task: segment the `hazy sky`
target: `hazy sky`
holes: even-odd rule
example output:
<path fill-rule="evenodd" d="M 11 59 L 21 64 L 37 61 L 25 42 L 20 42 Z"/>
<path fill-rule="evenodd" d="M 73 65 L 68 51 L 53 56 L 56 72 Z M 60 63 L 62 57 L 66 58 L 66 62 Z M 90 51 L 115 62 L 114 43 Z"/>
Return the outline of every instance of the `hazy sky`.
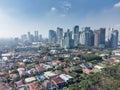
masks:
<path fill-rule="evenodd" d="M 31 33 L 34 33 L 34 30 L 38 30 L 45 38 L 48 34 L 48 30 L 51 29 L 56 30 L 56 29 L 58 26 L 64 28 L 65 31 L 68 28 L 72 29 L 74 26 L 75 25 L 79 25 L 80 27 L 89 26 L 94 27 L 92 28 L 107 27 L 115 27 L 119 28 L 120 26 L 120 0 L 0 0 L 0 37 L 10 37 L 21 36 L 19 35 L 29 32 L 27 31 L 31 31 Z"/>

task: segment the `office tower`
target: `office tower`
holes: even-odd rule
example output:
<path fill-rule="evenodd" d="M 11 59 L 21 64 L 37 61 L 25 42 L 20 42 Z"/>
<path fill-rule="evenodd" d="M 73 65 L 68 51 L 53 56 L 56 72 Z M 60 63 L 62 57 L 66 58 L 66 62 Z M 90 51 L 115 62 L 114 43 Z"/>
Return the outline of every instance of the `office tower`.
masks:
<path fill-rule="evenodd" d="M 28 37 L 28 41 L 31 41 L 31 34 L 32 33 L 28 32 L 28 36 L 26 37 Z"/>
<path fill-rule="evenodd" d="M 34 31 L 35 36 L 34 37 L 34 41 L 37 42 L 39 41 L 38 32 L 39 31 Z"/>
<path fill-rule="evenodd" d="M 74 45 L 75 47 L 78 46 L 79 42 L 79 27 L 80 26 L 76 25 L 73 30 L 73 35 Z"/>
<path fill-rule="evenodd" d="M 42 35 L 40 33 L 39 37 L 39 41 L 42 41 Z"/>
<path fill-rule="evenodd" d="M 73 47 L 72 32 L 70 32 L 69 28 L 66 33 L 65 31 L 64 37 L 63 44 L 62 44 L 64 48 L 68 49 Z"/>
<path fill-rule="evenodd" d="M 82 38 L 85 38 L 82 36 L 83 32 L 84 31 L 80 31 L 79 34 L 79 44 L 82 45 L 82 41 L 83 43 Z"/>
<path fill-rule="evenodd" d="M 100 38 L 100 30 L 95 30 L 94 33 L 94 46 L 98 47 L 99 46 Z"/>
<path fill-rule="evenodd" d="M 34 42 L 35 39 L 33 34 L 31 34 L 30 37 L 30 41 L 33 42 Z"/>
<path fill-rule="evenodd" d="M 105 41 L 106 41 L 105 44 L 106 42 L 105 46 L 106 48 L 110 48 L 111 46 L 111 35 L 113 28 L 111 28 L 109 27 L 107 31 Z"/>
<path fill-rule="evenodd" d="M 53 30 L 49 30 L 49 42 L 52 43 L 56 43 L 56 32 Z"/>
<path fill-rule="evenodd" d="M 19 40 L 19 38 L 17 37 L 14 38 L 15 44 L 18 44 Z"/>
<path fill-rule="evenodd" d="M 64 36 L 64 48 L 68 48 L 66 49 L 70 48 L 70 30 L 68 29 Z"/>
<path fill-rule="evenodd" d="M 60 45 L 62 41 L 63 37 L 63 28 L 61 28 L 57 27 L 57 44 L 59 44 Z"/>
<path fill-rule="evenodd" d="M 22 36 L 21 34 L 21 39 L 23 42 L 27 41 L 27 36 L 28 35 L 24 34 Z"/>
<path fill-rule="evenodd" d="M 99 46 L 103 48 L 105 47 L 105 35 L 106 29 L 104 28 L 100 28 L 100 41 Z"/>
<path fill-rule="evenodd" d="M 94 44 L 94 36 L 93 31 L 89 28 L 91 27 L 85 27 L 81 33 L 80 31 L 80 44 L 82 45 L 89 46 L 93 46 Z"/>
<path fill-rule="evenodd" d="M 104 28 L 100 28 L 99 30 L 95 30 L 94 33 L 94 46 L 102 48 L 105 48 L 105 35 L 106 29 Z"/>
<path fill-rule="evenodd" d="M 113 30 L 111 34 L 111 48 L 116 49 L 118 46 L 118 30 Z"/>
<path fill-rule="evenodd" d="M 74 32 L 70 31 L 70 48 L 73 48 L 74 46 L 74 40 L 72 39 L 73 33 Z M 79 41 L 78 42 L 79 44 Z"/>

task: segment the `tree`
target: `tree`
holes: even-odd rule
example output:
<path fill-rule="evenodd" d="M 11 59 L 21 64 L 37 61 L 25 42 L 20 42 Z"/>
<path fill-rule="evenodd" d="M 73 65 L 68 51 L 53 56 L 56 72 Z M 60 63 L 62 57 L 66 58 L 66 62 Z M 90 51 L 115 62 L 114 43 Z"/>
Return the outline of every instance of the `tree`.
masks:
<path fill-rule="evenodd" d="M 60 57 L 57 59 L 63 62 L 64 60 L 64 58 L 62 57 Z"/>

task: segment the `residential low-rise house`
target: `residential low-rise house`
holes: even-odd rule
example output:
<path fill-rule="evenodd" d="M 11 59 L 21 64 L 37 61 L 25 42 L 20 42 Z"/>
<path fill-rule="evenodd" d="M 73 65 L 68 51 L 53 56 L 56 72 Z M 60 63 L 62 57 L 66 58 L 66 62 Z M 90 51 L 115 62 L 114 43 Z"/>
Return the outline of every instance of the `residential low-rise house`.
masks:
<path fill-rule="evenodd" d="M 93 74 L 93 70 L 86 68 L 85 68 L 81 70 L 83 71 L 83 72 L 87 74 Z"/>
<path fill-rule="evenodd" d="M 9 52 L 11 53 L 6 53 L 1 55 L 3 60 L 5 60 L 5 61 L 10 59 L 13 55 L 13 53 Z"/>
<path fill-rule="evenodd" d="M 98 56 L 104 57 L 105 56 L 109 56 L 109 54 L 103 54 L 105 53 L 101 54 Z"/>
<path fill-rule="evenodd" d="M 0 72 L 0 76 L 2 76 L 6 75 L 6 72 Z"/>
<path fill-rule="evenodd" d="M 72 58 L 75 60 L 79 60 L 81 58 L 77 57 Z"/>
<path fill-rule="evenodd" d="M 31 68 L 31 69 L 26 71 L 26 73 L 29 77 L 30 76 L 36 75 L 37 72 L 35 68 Z"/>
<path fill-rule="evenodd" d="M 117 62 L 111 61 L 110 63 L 111 65 L 115 65 L 119 63 Z"/>
<path fill-rule="evenodd" d="M 67 73 L 71 72 L 71 69 L 69 68 L 64 68 L 63 71 Z"/>
<path fill-rule="evenodd" d="M 48 72 L 44 72 L 44 76 L 49 79 L 54 77 L 57 76 L 56 74 L 50 71 L 46 71 Z"/>
<path fill-rule="evenodd" d="M 24 76 L 26 73 L 25 68 L 18 68 L 17 70 L 19 73 L 20 77 Z"/>
<path fill-rule="evenodd" d="M 64 54 L 65 59 L 66 58 L 69 58 L 71 56 L 68 54 Z"/>
<path fill-rule="evenodd" d="M 43 85 L 45 90 L 58 90 L 55 88 L 57 87 L 53 84 L 54 83 L 49 80 L 45 80 L 42 85 Z"/>
<path fill-rule="evenodd" d="M 60 64 L 61 62 L 58 60 L 53 60 L 52 63 L 53 66 L 56 66 Z"/>
<path fill-rule="evenodd" d="M 21 80 L 16 82 L 15 83 L 16 87 L 18 88 L 23 86 L 24 84 L 23 80 Z"/>
<path fill-rule="evenodd" d="M 0 81 L 0 90 L 12 90 L 12 86 L 11 88 L 8 84 L 2 83 Z"/>
<path fill-rule="evenodd" d="M 65 81 L 59 77 L 55 77 L 50 80 L 55 84 L 56 87 L 62 89 L 65 85 Z"/>
<path fill-rule="evenodd" d="M 61 66 L 66 67 L 67 65 L 67 63 L 65 62 L 61 62 Z"/>
<path fill-rule="evenodd" d="M 43 75 L 39 76 L 36 76 L 37 80 L 40 82 L 41 82 L 43 81 L 47 78 Z"/>
<path fill-rule="evenodd" d="M 60 70 L 55 70 L 54 73 L 58 75 L 62 74 L 62 71 Z"/>
<path fill-rule="evenodd" d="M 10 74 L 14 72 L 16 70 L 9 70 L 8 73 Z"/>
<path fill-rule="evenodd" d="M 45 68 L 44 68 L 41 66 L 36 66 L 36 68 L 37 72 L 41 72 L 41 73 L 46 71 Z"/>
<path fill-rule="evenodd" d="M 23 87 L 19 87 L 18 90 L 28 90 L 27 86 L 21 86 Z"/>
<path fill-rule="evenodd" d="M 28 85 L 29 90 L 43 90 L 42 86 L 39 84 L 35 82 Z"/>
<path fill-rule="evenodd" d="M 92 68 L 92 65 L 88 63 L 82 63 L 80 66 L 83 68 Z"/>
<path fill-rule="evenodd" d="M 43 57 L 43 60 L 46 61 L 51 61 L 51 57 L 46 55 L 46 56 Z"/>
<path fill-rule="evenodd" d="M 9 67 L 6 61 L 4 61 L 0 59 L 0 63 L 1 69 L 2 71 L 7 70 L 5 68 L 9 69 Z"/>
<path fill-rule="evenodd" d="M 114 60 L 114 62 L 120 63 L 120 60 Z"/>
<path fill-rule="evenodd" d="M 35 77 L 28 77 L 30 78 L 25 78 L 25 83 L 31 83 L 37 80 L 36 79 Z"/>
<path fill-rule="evenodd" d="M 44 65 L 43 68 L 45 68 L 47 70 L 52 70 L 54 68 L 52 66 L 48 65 Z"/>
<path fill-rule="evenodd" d="M 101 71 L 104 67 L 97 65 L 96 66 L 95 64 L 94 69 L 98 69 L 96 70 Z"/>
<path fill-rule="evenodd" d="M 120 49 L 116 49 L 118 50 L 114 50 L 113 49 L 112 54 L 116 56 L 120 56 Z"/>
<path fill-rule="evenodd" d="M 10 79 L 14 80 L 17 79 L 18 79 L 19 75 L 15 73 L 11 74 L 9 74 Z"/>
<path fill-rule="evenodd" d="M 50 53 L 53 54 L 58 54 L 60 52 L 57 50 L 50 50 Z"/>
<path fill-rule="evenodd" d="M 64 74 L 62 74 L 58 76 L 63 79 L 67 84 L 70 84 L 71 83 L 73 79 L 72 76 Z"/>
<path fill-rule="evenodd" d="M 32 61 L 28 59 L 24 59 L 23 62 L 26 63 L 31 63 Z"/>
<path fill-rule="evenodd" d="M 23 62 L 18 62 L 19 67 L 25 67 L 25 63 Z"/>

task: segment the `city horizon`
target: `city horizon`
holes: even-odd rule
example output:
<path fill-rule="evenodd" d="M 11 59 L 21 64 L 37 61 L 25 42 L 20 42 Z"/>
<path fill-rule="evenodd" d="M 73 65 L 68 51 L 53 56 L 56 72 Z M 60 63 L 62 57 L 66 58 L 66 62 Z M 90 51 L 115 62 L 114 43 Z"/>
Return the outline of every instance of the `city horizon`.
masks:
<path fill-rule="evenodd" d="M 93 28 L 97 29 L 101 27 L 110 28 L 108 27 L 114 28 L 118 30 L 120 30 L 120 24 L 119 20 L 120 12 L 119 14 L 120 5 L 120 1 L 118 0 L 111 0 L 107 1 L 101 0 L 102 1 L 91 0 L 93 1 L 85 0 L 74 0 L 76 1 L 68 0 L 52 0 L 54 1 L 48 0 L 40 0 L 42 1 L 36 0 L 37 1 L 29 0 L 23 1 L 19 0 L 15 1 L 17 0 L 8 1 L 10 0 L 3 0 L 5 1 L 0 0 L 0 38 L 10 38 L 19 37 L 23 34 L 27 32 L 33 32 L 33 34 L 35 30 L 38 30 L 40 34 L 42 34 L 45 38 L 48 37 L 48 31 L 51 29 L 56 30 L 58 26 L 59 27 L 63 28 L 65 32 L 68 29 L 72 30 L 75 25 L 79 25 L 81 29 L 83 27 L 89 26 Z"/>
<path fill-rule="evenodd" d="M 51 28 L 53 29 L 48 29 L 46 34 L 44 34 L 47 36 L 43 36 L 45 35 L 41 33 L 40 32 L 39 30 L 27 31 L 27 32 L 19 34 L 19 35 L 8 37 L 0 37 L 0 39 L 8 39 L 21 38 L 22 35 L 27 35 L 28 32 L 30 32 L 33 36 L 35 33 L 35 31 L 38 31 L 38 35 L 42 35 L 43 39 L 47 38 L 48 40 L 49 36 L 49 30 L 52 30 L 57 31 L 57 28 L 62 28 L 63 29 L 63 33 L 64 33 L 69 29 L 70 31 L 74 31 L 73 30 L 75 26 L 81 26 L 79 25 L 74 25 L 74 26 L 70 28 L 65 28 L 65 29 L 61 27 Z M 90 26 L 85 26 L 81 27 L 78 28 L 80 28 L 79 31 L 84 31 L 82 29 L 86 27 L 91 27 L 89 28 L 93 31 L 98 30 L 101 28 L 105 28 L 106 30 L 106 32 L 110 32 L 110 30 L 118 30 L 119 32 L 120 29 L 111 27 L 100 27 L 94 28 Z M 106 34 L 106 36 L 107 36 L 107 35 Z"/>

